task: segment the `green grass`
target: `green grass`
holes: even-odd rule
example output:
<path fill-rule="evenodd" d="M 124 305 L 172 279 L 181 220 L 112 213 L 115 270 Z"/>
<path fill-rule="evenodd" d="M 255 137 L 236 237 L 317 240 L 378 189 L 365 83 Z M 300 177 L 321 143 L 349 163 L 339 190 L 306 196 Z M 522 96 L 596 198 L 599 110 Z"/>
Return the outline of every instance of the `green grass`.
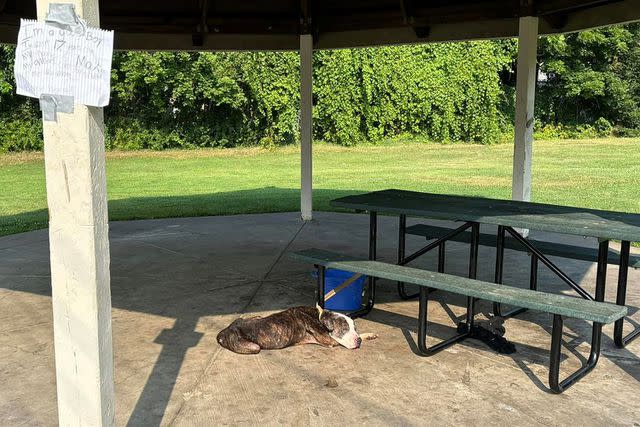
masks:
<path fill-rule="evenodd" d="M 299 151 L 295 146 L 271 151 L 248 149 L 148 152 L 112 152 L 107 154 L 107 167 L 110 219 L 115 220 L 288 211 L 299 209 Z M 317 210 L 330 210 L 329 201 L 335 197 L 372 190 L 391 188 L 503 198 L 510 198 L 512 146 L 507 144 L 490 146 L 458 144 L 448 145 L 410 143 L 393 143 L 384 145 L 347 148 L 318 144 L 314 148 L 314 205 Z M 571 141 L 537 141 L 534 148 L 533 200 L 541 202 L 640 213 L 640 139 L 608 139 Z M 0 155 L 0 236 L 45 227 L 47 220 L 43 157 L 38 153 Z"/>

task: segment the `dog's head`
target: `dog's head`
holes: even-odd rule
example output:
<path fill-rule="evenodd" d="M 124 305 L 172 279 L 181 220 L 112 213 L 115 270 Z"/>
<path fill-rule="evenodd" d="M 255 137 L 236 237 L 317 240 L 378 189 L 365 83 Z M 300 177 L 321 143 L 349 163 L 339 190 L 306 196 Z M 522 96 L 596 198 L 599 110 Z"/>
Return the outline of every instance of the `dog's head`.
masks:
<path fill-rule="evenodd" d="M 349 349 L 354 349 L 359 348 L 362 340 L 356 330 L 353 319 L 343 314 L 322 309 L 318 304 L 317 306 L 320 321 L 329 331 L 332 338 L 343 346 Z"/>

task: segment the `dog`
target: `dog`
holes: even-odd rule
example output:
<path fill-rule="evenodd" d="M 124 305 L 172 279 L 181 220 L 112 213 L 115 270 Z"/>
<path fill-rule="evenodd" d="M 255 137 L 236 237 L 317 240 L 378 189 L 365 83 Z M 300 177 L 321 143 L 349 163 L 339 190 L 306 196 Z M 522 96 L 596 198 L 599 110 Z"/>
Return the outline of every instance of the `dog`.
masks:
<path fill-rule="evenodd" d="M 217 335 L 217 341 L 222 347 L 239 354 L 256 354 L 263 350 L 280 349 L 291 346 L 305 344 L 318 344 L 325 347 L 334 347 L 340 345 L 349 349 L 356 349 L 360 347 L 363 339 L 375 339 L 375 334 L 358 334 L 353 319 L 343 314 L 325 310 L 318 305 L 314 307 L 303 306 L 290 308 L 281 312 L 265 317 L 238 318 Z"/>

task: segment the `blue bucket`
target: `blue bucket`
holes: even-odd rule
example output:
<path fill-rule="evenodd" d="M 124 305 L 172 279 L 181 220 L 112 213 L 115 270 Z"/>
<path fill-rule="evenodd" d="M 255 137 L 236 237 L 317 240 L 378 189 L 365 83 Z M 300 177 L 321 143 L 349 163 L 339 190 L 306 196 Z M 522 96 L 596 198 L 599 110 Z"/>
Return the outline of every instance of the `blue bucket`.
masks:
<path fill-rule="evenodd" d="M 361 308 L 364 282 L 367 276 L 361 276 L 348 286 L 336 294 L 325 303 L 325 308 L 330 310 L 353 311 Z M 356 273 L 335 269 L 326 269 L 325 274 L 325 294 L 337 287 L 352 277 Z M 317 271 L 313 271 L 313 276 L 317 278 Z"/>

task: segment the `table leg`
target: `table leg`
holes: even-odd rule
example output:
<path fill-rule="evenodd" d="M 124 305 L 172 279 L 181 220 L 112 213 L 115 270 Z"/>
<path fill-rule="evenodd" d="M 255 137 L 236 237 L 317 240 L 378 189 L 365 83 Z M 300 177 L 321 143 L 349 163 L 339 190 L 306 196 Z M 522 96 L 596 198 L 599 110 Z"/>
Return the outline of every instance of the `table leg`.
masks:
<path fill-rule="evenodd" d="M 590 355 L 587 361 L 576 371 L 575 371 L 565 379 L 561 381 L 559 378 L 559 374 L 561 354 L 563 322 L 562 316 L 555 314 L 553 318 L 552 340 L 550 353 L 549 382 L 550 388 L 553 393 L 561 393 L 587 374 L 595 367 L 599 359 L 601 343 L 601 338 L 602 324 L 594 322 L 592 329 L 592 335 Z"/>
<path fill-rule="evenodd" d="M 619 271 L 616 304 L 623 306 L 626 305 L 626 297 L 629 259 L 630 253 L 630 241 L 622 241 L 620 255 Z M 639 336 L 640 336 L 640 327 L 636 328 L 626 336 L 623 335 L 624 317 L 615 322 L 614 327 L 614 341 L 617 347 L 623 348 L 630 342 Z"/>
<path fill-rule="evenodd" d="M 504 226 L 498 226 L 497 234 L 496 253 L 495 284 L 502 284 L 503 282 L 504 250 L 506 230 Z M 494 316 L 502 317 L 506 318 L 511 317 L 526 311 L 526 308 L 515 308 L 507 312 L 503 312 L 501 304 L 494 302 L 493 305 L 493 310 Z M 537 259 L 536 255 L 532 253 L 531 278 L 533 280 L 533 275 L 537 273 Z M 534 263 L 536 271 L 534 273 Z"/>
<path fill-rule="evenodd" d="M 530 273 L 530 289 L 533 290 L 537 290 L 538 265 L 538 258 L 536 254 L 532 253 L 529 255 L 531 256 Z"/>
<path fill-rule="evenodd" d="M 479 223 L 473 222 L 471 228 L 472 228 L 472 232 L 470 248 L 469 277 L 475 279 L 477 276 L 478 256 L 479 244 Z"/>
<path fill-rule="evenodd" d="M 438 272 L 440 273 L 444 273 L 445 267 L 445 265 L 446 241 L 442 241 L 438 247 Z"/>
<path fill-rule="evenodd" d="M 321 308 L 325 308 L 325 302 L 324 298 L 325 294 L 325 276 L 326 268 L 320 265 L 316 265 L 317 271 L 317 303 Z"/>
<path fill-rule="evenodd" d="M 604 301 L 605 293 L 608 258 L 609 244 L 609 240 L 602 240 L 599 244 L 598 252 L 597 269 L 596 282 L 595 301 Z"/>
<path fill-rule="evenodd" d="M 406 241 L 406 215 L 402 213 L 399 217 L 399 224 L 398 247 L 398 263 L 400 266 L 403 262 L 405 257 Z M 411 294 L 407 294 L 405 288 L 405 284 L 402 282 L 397 282 L 398 293 L 401 298 L 405 300 L 414 298 L 420 295 L 419 293 Z"/>
<path fill-rule="evenodd" d="M 479 247 L 480 225 L 474 222 L 472 225 L 472 232 L 470 248 L 469 277 L 473 279 L 477 278 L 478 255 Z M 467 313 L 466 320 L 467 332 L 471 329 L 474 323 L 475 309 L 475 305 L 476 299 L 472 297 L 467 297 Z"/>
<path fill-rule="evenodd" d="M 367 289 L 366 294 L 367 302 L 362 308 L 349 314 L 350 317 L 354 318 L 363 316 L 369 313 L 373 307 L 375 302 L 375 295 L 376 277 L 369 276 L 367 283 Z M 368 260 L 376 260 L 377 254 L 377 211 L 370 211 L 369 243 L 369 253 Z"/>
<path fill-rule="evenodd" d="M 417 338 L 418 355 L 423 356 L 430 356 L 464 339 L 470 335 L 469 328 L 465 331 L 458 333 L 452 337 L 444 340 L 430 347 L 427 344 L 427 337 L 428 321 L 427 317 L 428 311 L 428 289 L 420 286 L 419 295 L 418 335 Z"/>

